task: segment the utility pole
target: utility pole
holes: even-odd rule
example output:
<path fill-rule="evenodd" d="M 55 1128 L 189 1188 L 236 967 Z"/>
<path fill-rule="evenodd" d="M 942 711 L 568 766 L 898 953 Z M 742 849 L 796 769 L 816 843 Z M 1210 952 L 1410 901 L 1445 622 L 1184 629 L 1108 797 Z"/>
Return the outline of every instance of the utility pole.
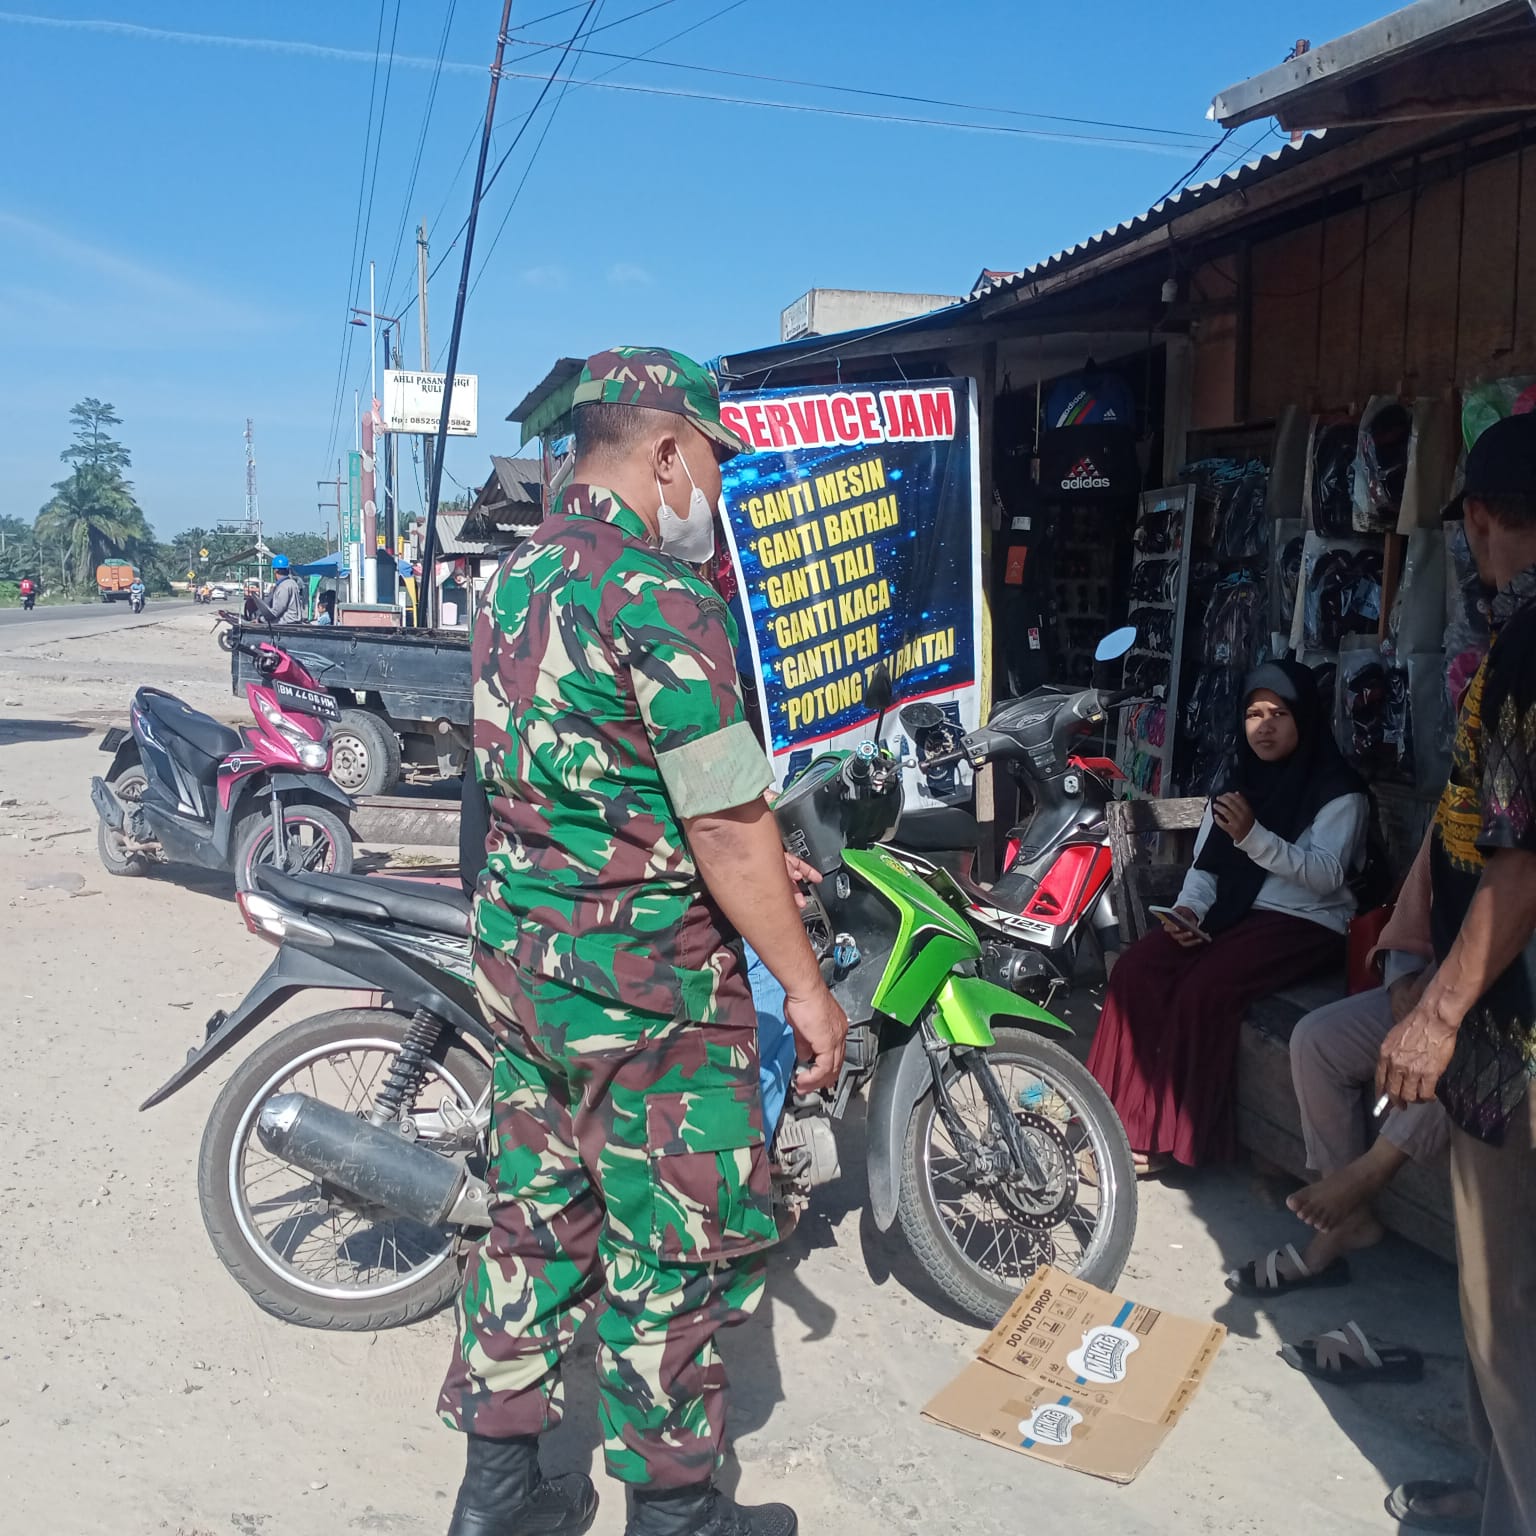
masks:
<path fill-rule="evenodd" d="M 418 262 L 418 300 L 420 343 L 420 368 L 423 373 L 431 372 L 428 319 L 428 241 L 426 224 L 423 220 L 419 226 L 417 238 Z M 426 481 L 430 486 L 433 470 L 433 441 L 429 437 L 423 439 L 424 462 Z"/>
<path fill-rule="evenodd" d="M 399 347 L 399 315 L 382 315 L 373 306 L 373 262 L 369 262 L 369 308 L 352 310 L 352 325 L 369 327 L 369 383 L 373 390 L 366 418 L 362 419 L 358 446 L 362 454 L 362 602 L 378 602 L 378 503 L 375 498 L 378 481 L 378 454 L 373 407 L 378 400 L 379 380 L 378 338 L 380 322 L 384 328 L 384 368 L 393 367 L 390 357 Z M 384 535 L 389 543 L 390 554 L 395 553 L 395 502 L 398 463 L 392 432 L 384 447 Z M 390 578 L 386 589 L 393 593 L 395 582 Z"/>
<path fill-rule="evenodd" d="M 334 479 L 317 480 L 317 489 L 325 489 L 334 491 L 334 500 L 317 499 L 317 508 L 321 514 L 322 525 L 325 531 L 327 552 L 330 553 L 330 519 L 323 514 L 329 509 L 335 508 L 338 529 L 341 521 L 340 474 Z"/>
<path fill-rule="evenodd" d="M 398 518 L 397 433 L 386 432 L 384 451 L 384 520 L 383 535 L 389 562 L 376 576 L 380 589 L 377 595 L 380 602 L 394 603 L 396 530 Z M 392 353 L 398 350 L 398 322 L 383 327 L 385 370 L 398 365 L 398 359 L 392 359 Z"/>
<path fill-rule="evenodd" d="M 423 627 L 429 625 L 434 596 L 438 508 L 453 389 L 457 367 L 479 210 L 483 194 L 486 168 L 513 0 L 503 0 L 503 9 L 492 69 L 488 99 L 464 244 L 464 250 L 445 371 L 442 405 L 432 466 L 422 564 L 422 581 L 418 594 L 417 624 Z"/>

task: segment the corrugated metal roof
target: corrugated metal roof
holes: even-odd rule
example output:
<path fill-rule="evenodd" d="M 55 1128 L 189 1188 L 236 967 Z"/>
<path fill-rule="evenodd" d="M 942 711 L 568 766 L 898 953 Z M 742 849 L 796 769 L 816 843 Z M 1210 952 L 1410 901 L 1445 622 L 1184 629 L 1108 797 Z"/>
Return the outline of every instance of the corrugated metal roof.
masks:
<path fill-rule="evenodd" d="M 744 379 L 769 369 L 798 364 L 819 356 L 833 357 L 853 343 L 889 335 L 893 351 L 906 339 L 918 342 L 924 332 L 958 326 L 984 318 L 982 306 L 987 299 L 1056 274 L 1137 239 L 1195 209 L 1249 189 L 1310 160 L 1340 143 L 1341 133 L 1309 135 L 1297 144 L 1288 143 L 1207 181 L 1188 185 L 1147 210 L 1015 273 L 986 270 L 966 300 L 955 306 L 884 326 L 862 328 L 832 336 L 804 338 L 725 355 L 714 360 L 713 369 L 726 380 Z"/>
<path fill-rule="evenodd" d="M 440 510 L 438 516 L 439 555 L 450 558 L 484 556 L 501 553 L 516 546 L 542 519 L 537 508 L 530 508 L 520 503 L 510 507 L 503 502 L 500 515 L 477 506 L 467 510 Z"/>
<path fill-rule="evenodd" d="M 539 506 L 543 471 L 542 461 L 535 458 L 509 457 L 492 455 L 491 460 L 501 491 L 506 500 L 516 504 L 532 505 L 536 510 Z"/>
<path fill-rule="evenodd" d="M 509 413 L 507 420 L 521 425 L 520 445 L 525 445 L 534 438 L 552 434 L 552 430 L 559 427 L 570 410 L 570 401 L 585 363 L 583 359 L 563 357 L 557 360 L 547 374 Z"/>
<path fill-rule="evenodd" d="M 1288 143 L 1209 180 L 1187 186 L 1134 217 L 1108 228 L 1025 269 L 980 283 L 968 297 L 973 302 L 1044 278 L 1139 238 L 1203 205 L 1246 190 L 1325 151 L 1327 136 L 1318 132 L 1295 144 Z"/>

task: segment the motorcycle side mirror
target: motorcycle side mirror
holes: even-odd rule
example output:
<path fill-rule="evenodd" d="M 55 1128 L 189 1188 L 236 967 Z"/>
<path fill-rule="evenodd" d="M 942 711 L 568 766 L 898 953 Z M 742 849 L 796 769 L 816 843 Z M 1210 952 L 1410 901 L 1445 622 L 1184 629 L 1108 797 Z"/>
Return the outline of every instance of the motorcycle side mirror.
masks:
<path fill-rule="evenodd" d="M 1095 662 L 1100 664 L 1112 662 L 1125 656 L 1134 646 L 1138 637 L 1137 628 L 1128 625 L 1114 630 L 1101 639 L 1095 649 L 1094 656 Z"/>
<path fill-rule="evenodd" d="M 866 688 L 864 701 L 867 708 L 881 714 L 888 710 L 892 701 L 893 693 L 889 671 L 886 663 L 882 661 L 876 665 L 871 674 Z"/>
<path fill-rule="evenodd" d="M 899 718 L 909 733 L 933 728 L 946 724 L 947 720 L 940 707 L 929 702 L 920 702 L 903 707 L 899 713 Z"/>
<path fill-rule="evenodd" d="M 874 668 L 866 685 L 864 702 L 867 707 L 877 713 L 875 736 L 877 742 L 881 739 L 885 716 L 892 702 L 893 690 L 888 665 L 882 660 Z"/>
<path fill-rule="evenodd" d="M 1111 670 L 1114 663 L 1122 659 L 1135 645 L 1138 636 L 1135 626 L 1124 626 L 1109 633 L 1100 640 L 1094 651 L 1093 683 L 1096 688 L 1112 687 L 1116 683 Z"/>

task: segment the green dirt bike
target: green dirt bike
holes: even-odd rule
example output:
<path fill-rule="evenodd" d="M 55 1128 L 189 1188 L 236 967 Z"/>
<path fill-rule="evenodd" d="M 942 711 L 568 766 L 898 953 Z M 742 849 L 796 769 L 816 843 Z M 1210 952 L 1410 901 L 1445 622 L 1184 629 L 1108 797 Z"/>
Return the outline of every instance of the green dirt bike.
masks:
<path fill-rule="evenodd" d="M 1044 1008 L 980 976 L 981 943 L 965 915 L 970 900 L 943 869 L 914 870 L 881 844 L 895 835 L 902 806 L 901 762 L 872 740 L 855 751 L 830 751 L 813 760 L 773 807 L 787 849 L 822 872 L 802 915 L 826 979 L 850 1020 L 845 1066 L 833 1094 L 792 1097 L 778 1144 L 821 1141 L 826 1119 L 840 1120 L 856 1092 L 868 1084 L 867 1157 L 871 1212 L 881 1232 L 897 1223 L 921 1266 L 952 1302 L 984 1325 L 996 1322 L 1038 1267 L 1048 1263 L 1106 1289 L 1117 1282 L 1135 1234 L 1137 1194 L 1131 1154 L 1123 1128 L 1104 1091 L 1080 1063 L 1047 1036 L 1071 1031 Z M 889 686 L 878 669 L 869 689 L 877 710 L 889 704 Z"/>

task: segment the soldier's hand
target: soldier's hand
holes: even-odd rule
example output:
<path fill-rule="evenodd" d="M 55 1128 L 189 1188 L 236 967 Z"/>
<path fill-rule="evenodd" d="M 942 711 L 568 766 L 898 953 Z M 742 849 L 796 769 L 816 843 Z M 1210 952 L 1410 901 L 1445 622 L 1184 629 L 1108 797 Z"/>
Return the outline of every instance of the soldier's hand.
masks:
<path fill-rule="evenodd" d="M 843 1063 L 848 1022 L 845 1012 L 828 990 L 823 986 L 806 998 L 786 997 L 785 1018 L 795 1036 L 800 1058 L 809 1062 L 796 1074 L 795 1085 L 800 1092 L 835 1086 Z"/>
<path fill-rule="evenodd" d="M 801 883 L 820 884 L 823 878 L 821 872 L 812 865 L 785 850 L 784 856 L 786 868 L 792 887 L 795 901 L 798 908 L 804 908 L 806 904 L 806 897 L 800 887 Z"/>

